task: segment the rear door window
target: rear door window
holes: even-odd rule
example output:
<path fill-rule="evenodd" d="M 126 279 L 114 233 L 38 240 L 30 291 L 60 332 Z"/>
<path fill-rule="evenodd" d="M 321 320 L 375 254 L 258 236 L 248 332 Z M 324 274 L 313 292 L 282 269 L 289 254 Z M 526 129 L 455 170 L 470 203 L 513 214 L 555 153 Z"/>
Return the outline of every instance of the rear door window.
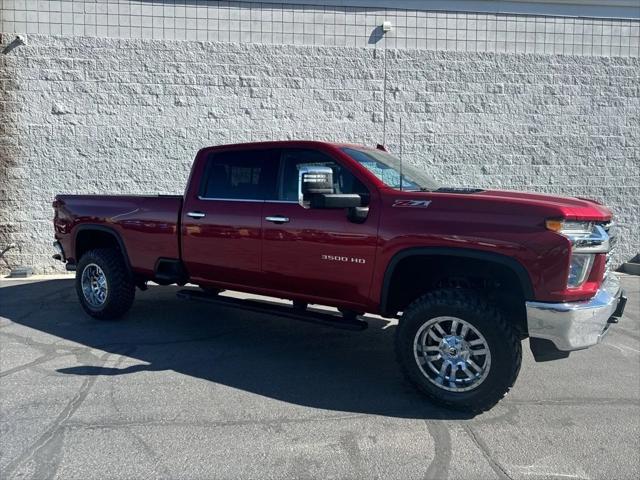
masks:
<path fill-rule="evenodd" d="M 199 197 L 206 199 L 255 200 L 267 200 L 276 198 L 277 179 L 280 151 L 273 149 L 268 150 L 243 150 L 223 152 L 213 152 L 208 161 L 200 188 Z"/>

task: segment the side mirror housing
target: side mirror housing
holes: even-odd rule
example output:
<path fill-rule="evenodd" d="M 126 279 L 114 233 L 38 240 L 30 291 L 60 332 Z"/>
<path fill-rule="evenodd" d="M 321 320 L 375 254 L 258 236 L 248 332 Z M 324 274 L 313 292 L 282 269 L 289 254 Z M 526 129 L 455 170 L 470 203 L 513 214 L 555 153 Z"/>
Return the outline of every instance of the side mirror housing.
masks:
<path fill-rule="evenodd" d="M 299 167 L 298 188 L 298 199 L 299 203 L 303 208 L 324 209 L 338 209 L 359 207 L 362 201 L 360 195 L 354 194 L 336 194 L 333 185 L 333 170 L 329 167 L 321 166 L 305 165 Z"/>
<path fill-rule="evenodd" d="M 319 166 L 303 165 L 299 167 L 298 180 L 298 198 L 300 205 L 306 208 L 311 208 L 311 201 L 314 196 L 322 194 L 334 194 L 333 183 L 333 170 L 329 167 Z"/>
<path fill-rule="evenodd" d="M 310 208 L 329 209 L 334 209 L 353 208 L 361 206 L 361 197 L 357 194 L 319 194 L 311 197 Z"/>

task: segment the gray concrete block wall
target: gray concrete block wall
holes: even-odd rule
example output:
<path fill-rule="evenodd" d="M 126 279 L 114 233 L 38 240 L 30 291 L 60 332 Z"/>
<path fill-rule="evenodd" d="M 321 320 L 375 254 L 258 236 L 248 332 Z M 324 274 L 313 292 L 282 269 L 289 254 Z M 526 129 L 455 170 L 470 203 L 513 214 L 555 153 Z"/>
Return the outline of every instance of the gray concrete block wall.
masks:
<path fill-rule="evenodd" d="M 453 0 L 438 3 L 451 10 L 477 8 L 485 11 L 429 11 L 435 2 L 377 2 L 378 7 L 364 6 L 335 6 L 322 0 L 306 5 L 293 2 L 256 2 L 185 0 L 0 0 L 0 31 L 14 33 L 89 36 L 120 38 L 146 38 L 164 40 L 190 40 L 241 43 L 283 44 L 441 50 L 640 57 L 640 9 L 627 8 L 628 17 L 615 17 L 623 11 L 602 1 L 600 8 L 587 1 L 582 6 L 575 2 L 559 2 L 538 4 L 538 14 L 505 13 L 526 6 L 521 2 L 494 2 L 493 9 L 484 2 L 460 2 Z M 392 31 L 383 34 L 381 26 L 385 20 L 391 23 Z M 552 15 L 560 5 L 565 13 Z"/>
<path fill-rule="evenodd" d="M 182 193 L 194 153 L 204 145 L 271 139 L 315 139 L 377 144 L 383 137 L 385 50 L 362 48 L 236 44 L 227 43 L 29 35 L 27 44 L 0 55 L 1 96 L 0 101 L 0 244 L 15 242 L 19 246 L 8 254 L 2 269 L 20 264 L 33 266 L 40 273 L 61 268 L 51 257 L 53 199 L 56 193 Z M 640 250 L 640 59 L 619 58 L 402 50 L 387 50 L 387 142 L 393 151 L 399 151 L 399 124 L 403 124 L 402 146 L 405 161 L 421 165 L 445 184 L 519 189 L 593 198 L 613 208 L 621 227 L 621 241 L 616 254 L 616 263 L 629 259 Z M 3 36 L 3 48 L 13 37 Z"/>

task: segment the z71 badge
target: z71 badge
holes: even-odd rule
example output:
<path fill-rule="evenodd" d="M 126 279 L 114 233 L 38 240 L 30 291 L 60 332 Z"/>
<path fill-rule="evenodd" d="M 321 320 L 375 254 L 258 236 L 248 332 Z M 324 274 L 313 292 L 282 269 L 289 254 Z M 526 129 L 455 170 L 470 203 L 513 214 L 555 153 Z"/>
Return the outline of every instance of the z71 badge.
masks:
<path fill-rule="evenodd" d="M 426 208 L 430 205 L 431 201 L 423 200 L 395 200 L 392 207 L 407 207 Z"/>

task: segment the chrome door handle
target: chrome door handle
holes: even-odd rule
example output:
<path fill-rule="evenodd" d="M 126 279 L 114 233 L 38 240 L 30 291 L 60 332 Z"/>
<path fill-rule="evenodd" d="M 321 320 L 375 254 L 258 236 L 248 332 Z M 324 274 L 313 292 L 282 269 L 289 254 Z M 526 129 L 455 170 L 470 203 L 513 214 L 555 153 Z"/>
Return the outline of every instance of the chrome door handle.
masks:
<path fill-rule="evenodd" d="M 278 224 L 288 223 L 289 222 L 289 218 L 288 217 L 280 216 L 268 216 L 264 218 L 266 219 L 264 220 Z"/>
<path fill-rule="evenodd" d="M 187 215 L 188 216 L 192 218 L 202 218 L 206 216 L 206 214 L 202 212 L 194 211 L 190 212 L 188 212 Z"/>

